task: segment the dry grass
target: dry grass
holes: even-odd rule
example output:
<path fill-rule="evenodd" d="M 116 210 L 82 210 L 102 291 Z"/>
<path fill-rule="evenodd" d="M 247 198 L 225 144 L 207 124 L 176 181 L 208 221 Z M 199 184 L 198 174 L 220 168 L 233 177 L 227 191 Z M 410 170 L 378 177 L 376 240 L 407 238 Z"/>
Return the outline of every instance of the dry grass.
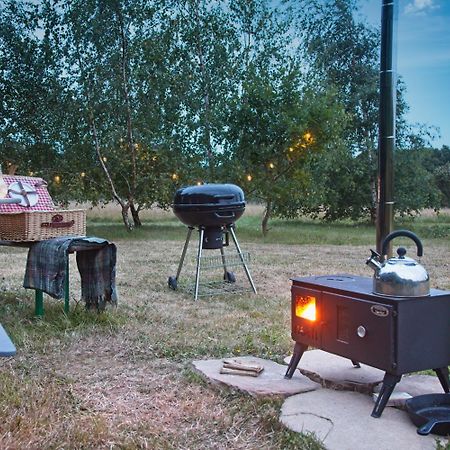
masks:
<path fill-rule="evenodd" d="M 248 354 L 280 361 L 291 351 L 290 326 L 290 277 L 341 272 L 372 276 L 364 262 L 369 252 L 366 246 L 300 246 L 240 244 L 253 255 L 252 272 L 259 294 L 207 297 L 195 302 L 187 295 L 167 289 L 167 276 L 175 274 L 182 245 L 179 241 L 148 241 L 118 240 L 117 282 L 120 300 L 117 310 L 108 310 L 101 319 L 86 313 L 80 304 L 65 318 L 61 302 L 45 298 L 46 316 L 41 322 L 33 319 L 33 297 L 21 288 L 26 251 L 15 248 L 1 248 L 2 274 L 0 311 L 3 315 L 0 320 L 13 336 L 18 348 L 18 356 L 0 361 L 0 448 L 116 448 L 239 449 L 320 448 L 313 439 L 286 431 L 277 421 L 279 401 L 258 400 L 230 391 L 219 390 L 208 385 L 190 370 L 192 359 Z M 430 273 L 433 287 L 450 290 L 448 249 L 429 241 L 426 246 L 426 267 Z M 71 275 L 72 291 L 76 297 L 79 288 L 78 278 L 74 268 Z M 192 274 L 192 266 L 186 266 L 181 276 Z M 236 269 L 237 279 L 246 281 L 243 272 Z"/>

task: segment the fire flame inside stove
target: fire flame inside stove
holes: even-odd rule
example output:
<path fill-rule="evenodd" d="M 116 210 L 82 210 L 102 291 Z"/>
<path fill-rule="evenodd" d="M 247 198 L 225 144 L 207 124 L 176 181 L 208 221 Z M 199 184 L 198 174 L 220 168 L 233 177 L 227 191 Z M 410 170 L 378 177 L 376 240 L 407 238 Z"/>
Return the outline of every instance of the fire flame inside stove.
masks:
<path fill-rule="evenodd" d="M 312 321 L 316 321 L 316 301 L 315 297 L 308 296 L 302 297 L 297 297 L 296 300 L 295 313 L 297 317 L 306 319 Z"/>

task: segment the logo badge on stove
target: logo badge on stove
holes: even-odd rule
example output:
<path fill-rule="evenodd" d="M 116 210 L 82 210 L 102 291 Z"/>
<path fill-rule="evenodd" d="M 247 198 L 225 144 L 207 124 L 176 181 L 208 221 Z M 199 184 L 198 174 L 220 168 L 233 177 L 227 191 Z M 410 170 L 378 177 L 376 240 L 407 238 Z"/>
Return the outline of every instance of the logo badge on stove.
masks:
<path fill-rule="evenodd" d="M 371 312 L 375 315 L 379 317 L 387 317 L 389 314 L 389 309 L 381 305 L 373 305 L 371 308 Z"/>

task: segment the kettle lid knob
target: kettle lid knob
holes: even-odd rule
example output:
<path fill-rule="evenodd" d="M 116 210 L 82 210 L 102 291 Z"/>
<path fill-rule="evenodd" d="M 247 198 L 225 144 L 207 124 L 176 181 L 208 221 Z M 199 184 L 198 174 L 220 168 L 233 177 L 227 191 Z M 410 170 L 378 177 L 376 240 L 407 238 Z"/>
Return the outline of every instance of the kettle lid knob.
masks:
<path fill-rule="evenodd" d="M 404 247 L 400 247 L 397 249 L 397 253 L 399 257 L 400 258 L 404 258 L 405 256 L 407 251 L 406 250 Z"/>

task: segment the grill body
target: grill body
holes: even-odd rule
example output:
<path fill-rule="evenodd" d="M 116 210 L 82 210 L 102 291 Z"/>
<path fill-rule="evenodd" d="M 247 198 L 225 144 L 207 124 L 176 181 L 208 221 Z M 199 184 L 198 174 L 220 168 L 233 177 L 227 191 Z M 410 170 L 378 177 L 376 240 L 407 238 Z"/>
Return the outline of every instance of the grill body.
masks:
<path fill-rule="evenodd" d="M 375 418 L 380 416 L 393 388 L 403 374 L 423 370 L 436 369 L 445 392 L 449 391 L 448 365 L 450 365 L 450 291 L 432 290 L 429 297 L 388 297 L 372 293 L 372 278 L 347 275 L 331 275 L 292 279 L 291 298 L 292 339 L 296 342 L 296 351 L 287 373 L 287 378 L 291 377 L 304 351 L 311 346 L 385 371 L 385 399 L 381 394 L 372 414 Z M 315 319 L 301 317 L 304 306 L 310 302 L 315 302 Z"/>
<path fill-rule="evenodd" d="M 188 232 L 176 275 L 169 277 L 168 282 L 169 287 L 176 290 L 192 232 L 196 228 L 199 234 L 199 243 L 197 255 L 196 274 L 194 293 L 194 299 L 197 300 L 199 293 L 200 272 L 203 249 L 210 250 L 219 249 L 224 273 L 223 277 L 226 282 L 232 283 L 236 281 L 234 273 L 227 270 L 227 259 L 223 248 L 229 246 L 230 236 L 235 245 L 237 254 L 254 293 L 256 293 L 256 289 L 246 262 L 240 247 L 234 230 L 236 221 L 241 217 L 245 210 L 245 197 L 241 188 L 233 184 L 205 184 L 186 187 L 177 190 L 174 197 L 173 208 L 174 213 L 182 223 L 188 226 Z"/>

